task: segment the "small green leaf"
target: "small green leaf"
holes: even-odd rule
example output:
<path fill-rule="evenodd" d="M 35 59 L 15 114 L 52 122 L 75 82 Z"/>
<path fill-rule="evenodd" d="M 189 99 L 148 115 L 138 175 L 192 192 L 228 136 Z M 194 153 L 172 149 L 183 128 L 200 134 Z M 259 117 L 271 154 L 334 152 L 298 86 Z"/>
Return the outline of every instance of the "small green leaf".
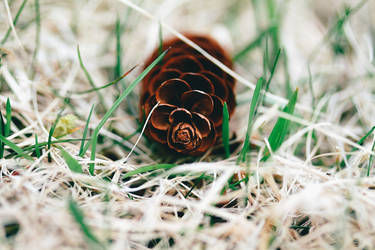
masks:
<path fill-rule="evenodd" d="M 60 148 L 60 150 L 64 159 L 71 171 L 78 173 L 83 173 L 82 167 L 75 158 L 74 158 L 66 151 L 62 148 Z"/>
<path fill-rule="evenodd" d="M 279 117 L 268 139 L 272 151 L 276 151 L 281 145 L 284 141 L 285 137 L 289 130 L 290 120 L 283 118 Z M 289 114 L 293 114 L 296 102 L 297 101 L 298 89 L 296 89 L 289 101 L 289 103 L 284 107 L 283 112 Z M 269 158 L 270 154 L 270 153 L 267 149 L 261 161 L 265 161 Z"/>

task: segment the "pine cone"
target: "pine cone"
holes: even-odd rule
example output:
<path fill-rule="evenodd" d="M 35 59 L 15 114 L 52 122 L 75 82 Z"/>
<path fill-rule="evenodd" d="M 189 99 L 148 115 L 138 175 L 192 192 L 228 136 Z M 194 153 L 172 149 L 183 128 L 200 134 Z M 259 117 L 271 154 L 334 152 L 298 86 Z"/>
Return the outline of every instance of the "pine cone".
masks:
<path fill-rule="evenodd" d="M 229 114 L 231 115 L 235 108 L 234 79 L 194 49 L 177 38 L 163 42 L 163 50 L 171 48 L 159 65 L 155 66 L 152 70 L 143 80 L 142 85 L 140 104 L 141 108 L 141 120 L 148 116 L 153 107 L 160 102 L 153 112 L 146 128 L 145 133 L 148 137 L 180 153 L 191 155 L 201 155 L 217 142 L 222 133 L 222 119 L 224 102 L 227 102 Z M 229 57 L 220 45 L 210 37 L 188 34 L 187 37 L 228 67 L 232 69 L 232 63 Z M 159 49 L 155 50 L 146 63 L 146 67 L 154 61 L 159 54 Z"/>

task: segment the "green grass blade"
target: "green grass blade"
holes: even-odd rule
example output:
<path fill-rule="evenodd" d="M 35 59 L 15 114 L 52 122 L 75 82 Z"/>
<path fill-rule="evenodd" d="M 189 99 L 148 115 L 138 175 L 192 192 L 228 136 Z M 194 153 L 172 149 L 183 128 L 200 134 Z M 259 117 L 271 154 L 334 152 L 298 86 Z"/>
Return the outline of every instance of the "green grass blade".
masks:
<path fill-rule="evenodd" d="M 33 161 L 33 158 L 25 153 L 24 153 L 23 149 L 22 149 L 12 142 L 7 139 L 2 135 L 0 135 L 0 141 L 1 141 L 6 145 L 8 146 L 18 154 L 22 156 L 26 159 Z"/>
<path fill-rule="evenodd" d="M 276 151 L 281 145 L 283 142 L 285 137 L 289 130 L 290 120 L 283 118 L 279 117 L 268 139 L 272 151 Z M 293 94 L 288 103 L 285 107 L 284 106 L 283 112 L 289 114 L 293 114 L 296 102 L 297 101 L 298 89 L 293 93 Z M 267 149 L 261 161 L 265 161 L 269 158 L 270 154 L 270 153 Z"/>
<path fill-rule="evenodd" d="M 96 85 L 87 69 L 84 64 L 81 55 L 80 50 L 78 44 L 77 46 L 77 53 L 80 66 L 84 73 L 86 77 L 86 78 L 93 90 L 91 91 L 96 91 L 97 86 Z M 100 92 L 98 92 L 96 93 L 99 99 L 99 101 L 102 107 L 105 108 L 105 104 L 103 96 Z"/>
<path fill-rule="evenodd" d="M 185 199 L 190 196 L 190 195 L 196 186 L 197 182 L 195 182 L 198 181 L 199 181 L 205 177 L 205 173 L 202 173 L 196 180 L 196 181 L 194 181 L 194 183 L 187 193 L 186 193 L 184 197 Z"/>
<path fill-rule="evenodd" d="M 0 110 L 0 135 L 5 136 L 5 124 L 2 113 L 1 112 Z M 4 154 L 4 148 L 5 144 L 1 141 L 0 142 L 0 159 L 3 158 Z"/>
<path fill-rule="evenodd" d="M 122 30 L 121 25 L 121 21 L 118 15 L 117 15 L 116 19 L 115 28 L 116 46 L 116 64 L 114 70 L 114 78 L 116 79 L 120 77 L 121 75 L 122 62 L 121 58 L 122 52 L 121 40 Z M 126 87 L 122 80 L 120 82 L 122 85 L 122 89 L 126 89 L 124 88 Z"/>
<path fill-rule="evenodd" d="M 169 50 L 166 50 L 138 76 L 121 94 L 117 99 L 112 106 L 106 113 L 95 129 L 93 133 L 92 140 L 88 143 L 85 145 L 84 150 L 88 150 L 87 149 L 91 144 L 91 161 L 95 161 L 96 147 L 97 139 L 100 130 L 113 113 L 119 106 L 121 103 L 129 94 L 134 88 L 152 69 L 165 55 L 168 51 Z M 90 162 L 89 167 L 89 171 L 92 176 L 94 173 L 94 168 L 95 164 Z"/>
<path fill-rule="evenodd" d="M 276 4 L 274 0 L 266 0 L 266 3 L 268 14 L 269 19 L 271 19 L 275 17 L 276 9 Z"/>
<path fill-rule="evenodd" d="M 312 77 L 312 75 L 310 63 L 307 65 L 308 75 L 308 81 L 309 89 L 311 97 L 311 100 L 312 108 L 315 109 L 315 97 L 313 85 L 312 80 L 313 75 Z"/>
<path fill-rule="evenodd" d="M 361 1 L 360 1 L 355 5 L 351 7 L 345 7 L 344 13 L 340 15 L 333 25 L 328 31 L 325 35 L 320 43 L 313 49 L 308 58 L 307 68 L 308 72 L 309 79 L 308 83 L 309 85 L 309 89 L 311 93 L 312 101 L 312 106 L 314 110 L 315 108 L 315 97 L 314 90 L 312 82 L 312 78 L 313 74 L 311 71 L 311 65 L 312 63 L 316 58 L 319 54 L 319 52 L 325 43 L 329 41 L 334 35 L 340 33 L 346 22 L 365 5 L 368 1 L 369 0 L 363 0 Z"/>
<path fill-rule="evenodd" d="M 69 168 L 72 172 L 81 173 L 83 173 L 82 167 L 75 158 L 74 158 L 66 151 L 62 148 L 60 148 L 60 150 L 65 161 Z"/>
<path fill-rule="evenodd" d="M 365 140 L 374 132 L 375 128 L 375 126 L 373 126 L 357 143 L 357 144 L 362 146 Z M 345 162 L 343 159 L 340 163 L 340 168 L 344 168 L 345 166 Z M 357 148 L 353 148 L 351 151 L 351 153 L 356 151 L 359 149 Z M 350 153 L 347 157 L 347 161 L 348 160 L 351 158 L 351 154 Z M 372 154 L 370 157 L 371 158 Z M 371 160 L 370 158 L 369 160 Z"/>
<path fill-rule="evenodd" d="M 60 118 L 64 109 L 65 109 L 65 105 L 60 111 L 57 116 L 53 124 L 50 129 L 48 137 L 47 148 L 47 150 L 50 150 L 51 146 L 52 137 L 54 133 L 55 129 Z M 50 151 L 48 154 L 48 162 L 50 162 L 52 161 Z"/>
<path fill-rule="evenodd" d="M 262 90 L 264 87 L 264 81 L 263 77 L 260 77 L 257 82 L 256 87 L 253 94 L 250 107 L 247 130 L 245 140 L 243 146 L 243 147 L 237 160 L 237 164 L 240 162 L 245 162 L 246 160 L 246 155 L 248 151 L 250 143 L 250 140 L 252 128 L 259 105 L 261 103 L 263 92 L 262 94 Z"/>
<path fill-rule="evenodd" d="M 267 77 L 269 69 L 269 44 L 268 40 L 269 40 L 268 36 L 266 36 L 264 41 L 264 45 L 263 60 L 263 75 L 264 79 L 265 79 L 269 78 Z"/>
<path fill-rule="evenodd" d="M 92 114 L 94 109 L 94 105 L 92 105 L 92 106 L 89 113 L 86 123 L 80 147 L 79 154 L 80 157 L 84 157 L 82 156 L 87 152 L 85 151 L 84 150 L 84 145 L 86 138 L 88 130 L 89 123 L 91 119 Z"/>
<path fill-rule="evenodd" d="M 27 2 L 27 0 L 24 0 L 21 5 L 17 12 L 13 21 L 13 26 L 17 26 L 16 25 L 21 14 Z M 1 44 L 4 44 L 7 40 L 8 39 L 12 29 L 10 28 L 12 27 L 9 27 L 6 33 L 1 41 Z"/>
<path fill-rule="evenodd" d="M 367 138 L 368 137 L 372 134 L 375 129 L 375 126 L 373 126 L 357 143 L 359 145 L 363 145 L 364 142 Z M 340 165 L 339 163 L 340 168 L 344 168 L 345 166 L 345 160 L 343 159 L 340 163 Z M 350 153 L 347 157 L 346 155 L 346 160 L 348 161 L 351 157 Z M 358 148 L 354 148 L 350 151 L 353 152 L 354 152 L 358 150 Z"/>
<path fill-rule="evenodd" d="M 285 77 L 285 94 L 288 99 L 292 96 L 293 93 L 290 81 L 289 65 L 288 61 L 288 57 L 285 49 L 284 48 L 282 52 L 283 56 L 283 65 Z"/>
<path fill-rule="evenodd" d="M 11 106 L 9 98 L 7 98 L 6 107 L 6 121 L 4 135 L 6 137 L 10 135 L 11 129 L 10 131 L 11 125 Z"/>
<path fill-rule="evenodd" d="M 50 142 L 50 144 L 48 141 L 44 142 L 38 142 L 38 145 L 35 144 L 22 148 L 23 152 L 28 152 L 35 151 L 35 149 L 36 145 L 39 149 L 39 150 L 43 147 L 47 146 L 49 144 L 53 145 L 61 143 L 74 142 L 82 141 L 82 139 L 58 139 L 60 140 L 55 140 Z M 7 158 L 17 156 L 17 153 L 14 152 L 7 155 Z M 91 139 L 86 139 L 86 141 L 89 140 Z"/>
<path fill-rule="evenodd" d="M 71 197 L 68 202 L 68 208 L 71 214 L 76 222 L 79 226 L 84 235 L 89 241 L 88 242 L 90 246 L 93 242 L 95 244 L 102 249 L 104 249 L 104 247 L 102 244 L 92 232 L 90 227 L 86 224 L 83 212 L 82 211 L 77 204 Z"/>
<path fill-rule="evenodd" d="M 224 101 L 223 112 L 223 117 L 222 132 L 222 136 L 223 144 L 225 152 L 225 157 L 228 158 L 230 157 L 229 138 L 229 114 L 226 101 L 225 103 Z"/>
<path fill-rule="evenodd" d="M 34 0 L 35 10 L 35 14 L 36 30 L 35 43 L 35 47 L 33 52 L 31 65 L 32 73 L 32 77 L 30 78 L 34 78 L 35 73 L 35 64 L 37 56 L 39 51 L 40 45 L 41 24 L 40 5 L 39 0 Z"/>
<path fill-rule="evenodd" d="M 326 34 L 323 39 L 323 43 L 324 42 L 328 41 L 331 37 L 342 29 L 344 25 L 349 19 L 352 16 L 360 10 L 368 1 L 369 0 L 362 0 L 355 5 L 351 7 L 345 7 L 344 13 L 340 16 L 338 18 L 331 28 L 330 28 Z M 311 55 L 312 59 L 317 55 L 317 50 L 320 48 L 316 48 Z"/>
<path fill-rule="evenodd" d="M 268 92 L 269 86 L 273 78 L 279 58 L 281 50 L 282 49 L 279 49 L 275 57 L 275 59 L 272 67 L 270 72 L 270 76 L 267 81 L 265 88 L 265 91 Z"/>
<path fill-rule="evenodd" d="M 369 160 L 367 171 L 367 175 L 369 178 L 370 174 L 370 171 L 373 164 L 374 155 L 371 154 Z M 375 146 L 375 142 L 374 140 L 371 150 L 371 152 L 374 152 Z"/>
<path fill-rule="evenodd" d="M 79 47 L 79 45 L 77 45 L 77 53 L 79 61 L 80 66 L 84 73 L 86 77 L 86 78 L 91 86 L 93 87 L 91 88 L 96 88 L 96 84 L 94 82 L 90 74 L 84 64 L 82 59 Z"/>
<path fill-rule="evenodd" d="M 233 58 L 234 63 L 235 62 L 240 60 L 244 57 L 250 52 L 257 47 L 261 45 L 262 41 L 264 38 L 270 31 L 274 27 L 271 27 L 259 33 L 259 35 L 252 41 L 235 55 Z"/>
<path fill-rule="evenodd" d="M 116 63 L 114 71 L 114 77 L 115 79 L 121 76 L 121 67 L 122 69 L 121 54 L 122 50 L 121 43 L 121 21 L 118 14 L 117 14 L 116 18 L 115 27 L 116 45 Z"/>
<path fill-rule="evenodd" d="M 37 158 L 40 158 L 41 154 L 40 155 L 40 150 L 38 141 L 38 137 L 36 133 L 35 135 L 35 146 L 34 144 L 35 151 Z"/>
<path fill-rule="evenodd" d="M 162 27 L 161 22 L 159 22 L 159 33 L 158 31 L 159 39 L 159 45 L 158 49 L 159 51 L 159 55 L 163 52 L 162 50 L 163 46 L 163 42 Z"/>
<path fill-rule="evenodd" d="M 137 66 L 138 65 L 134 66 L 131 69 L 121 76 L 113 81 L 109 83 L 99 87 L 96 87 L 92 89 L 76 92 L 74 93 L 77 94 L 85 94 L 100 90 L 108 87 L 117 83 L 125 77 L 134 70 Z"/>
<path fill-rule="evenodd" d="M 123 177 L 123 179 L 124 179 L 128 178 L 137 174 L 144 173 L 148 172 L 162 169 L 167 170 L 172 168 L 178 165 L 174 164 L 156 164 L 154 165 L 141 167 L 132 171 L 126 173 Z"/>
<path fill-rule="evenodd" d="M 373 126 L 366 134 L 366 135 L 361 138 L 357 143 L 357 144 L 362 145 L 363 145 L 363 143 L 367 137 L 371 135 L 375 129 L 375 126 Z M 357 150 L 357 148 L 354 149 Z"/>

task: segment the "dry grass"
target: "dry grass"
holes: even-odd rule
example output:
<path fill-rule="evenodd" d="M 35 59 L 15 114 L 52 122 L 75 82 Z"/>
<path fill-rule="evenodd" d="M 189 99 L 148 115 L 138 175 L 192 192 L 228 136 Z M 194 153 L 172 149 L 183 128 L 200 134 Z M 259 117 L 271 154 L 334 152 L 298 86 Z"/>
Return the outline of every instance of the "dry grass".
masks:
<path fill-rule="evenodd" d="M 44 148 L 40 157 L 30 161 L 21 157 L 0 158 L 0 249 L 79 249 L 83 248 L 130 249 L 162 248 L 195 249 L 375 249 L 375 181 L 373 165 L 367 175 L 374 139 L 371 133 L 361 145 L 357 143 L 375 124 L 374 48 L 375 44 L 375 1 L 369 1 L 345 17 L 345 8 L 356 6 L 360 1 L 328 0 L 290 1 L 267 1 L 278 6 L 275 10 L 281 21 L 276 21 L 282 54 L 265 102 L 260 108 L 252 132 L 251 160 L 248 166 L 235 163 L 246 133 L 250 102 L 257 78 L 263 74 L 264 43 L 236 62 L 235 72 L 225 69 L 237 79 L 237 110 L 229 126 L 236 136 L 230 141 L 234 148 L 230 158 L 224 159 L 224 153 L 207 154 L 197 159 L 172 157 L 142 137 L 131 156 L 124 161 L 140 135 L 136 134 L 127 141 L 123 140 L 138 129 L 138 88 L 126 99 L 100 132 L 95 163 L 95 176 L 89 176 L 90 153 L 78 158 L 80 142 L 58 143 L 49 150 Z M 106 0 L 72 1 L 40 1 L 40 33 L 35 12 L 35 1 L 28 1 L 8 39 L 1 47 L 2 56 L 0 70 L 0 108 L 4 116 L 6 99 L 10 99 L 13 118 L 9 140 L 22 148 L 33 145 L 37 134 L 39 142 L 46 142 L 51 128 L 59 112 L 77 115 L 80 129 L 65 137 L 80 139 L 92 104 L 97 104 L 89 125 L 93 130 L 122 90 L 142 72 L 140 66 L 120 83 L 100 91 L 103 103 L 97 93 L 79 95 L 71 93 L 92 88 L 79 65 L 76 48 L 79 43 L 83 61 L 96 85 L 104 85 L 136 65 L 140 65 L 158 44 L 159 19 L 165 38 L 183 31 L 196 31 L 214 36 L 234 55 L 260 34 L 271 22 L 264 7 L 266 1 L 225 0 L 151 1 Z M 267 138 L 279 116 L 292 121 L 289 133 L 279 149 L 265 162 L 261 160 L 265 149 L 269 146 Z M 4 36 L 22 1 L 3 0 L 0 9 L 0 39 Z M 289 78 L 291 90 L 299 89 L 297 106 L 293 116 L 279 111 L 289 99 L 285 84 Z M 84 174 L 71 172 L 57 145 L 64 148 L 83 166 Z M 139 173 L 126 178 L 125 174 L 145 166 L 175 162 L 177 166 L 161 165 L 162 170 Z M 116 18 L 121 23 L 121 64 L 116 57 Z M 242 178 L 247 169 L 248 180 L 228 187 L 228 180 Z M 75 203 L 84 214 L 83 223 L 73 216 Z M 337 20 L 343 20 L 342 29 L 334 26 Z M 69 105 L 64 105 L 64 97 L 70 97 Z M 13 152 L 6 146 L 5 156 Z M 92 235 L 82 230 L 85 224 Z M 288 65 L 283 64 L 286 54 Z M 51 163 L 46 159 L 51 153 Z"/>

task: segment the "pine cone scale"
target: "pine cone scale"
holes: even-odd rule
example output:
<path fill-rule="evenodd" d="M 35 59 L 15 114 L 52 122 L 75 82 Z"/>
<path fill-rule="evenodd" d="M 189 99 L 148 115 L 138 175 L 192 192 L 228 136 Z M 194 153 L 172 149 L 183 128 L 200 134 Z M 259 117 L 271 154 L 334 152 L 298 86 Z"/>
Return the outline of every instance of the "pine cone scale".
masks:
<path fill-rule="evenodd" d="M 176 109 L 177 107 L 173 105 L 165 104 L 164 105 L 160 105 L 155 109 L 150 118 L 151 125 L 155 128 L 159 130 L 168 130 L 169 126 L 169 117 L 172 111 Z"/>
<path fill-rule="evenodd" d="M 214 104 L 213 100 L 210 95 L 209 95 L 202 91 L 198 90 L 189 90 L 191 91 L 184 92 L 181 97 L 182 105 L 183 107 L 192 112 L 195 112 L 200 113 L 207 116 L 211 114 L 214 108 Z"/>
<path fill-rule="evenodd" d="M 191 88 L 188 83 L 180 79 L 175 78 L 166 81 L 162 83 L 156 92 L 156 100 L 161 103 L 165 103 L 169 104 L 180 105 L 181 103 L 181 95 L 185 92 L 186 92 L 192 89 Z"/>
<path fill-rule="evenodd" d="M 199 90 L 209 94 L 213 94 L 214 92 L 214 87 L 212 83 L 207 77 L 200 73 L 186 73 L 182 75 L 181 74 L 181 79 L 188 83 L 192 89 Z"/>

